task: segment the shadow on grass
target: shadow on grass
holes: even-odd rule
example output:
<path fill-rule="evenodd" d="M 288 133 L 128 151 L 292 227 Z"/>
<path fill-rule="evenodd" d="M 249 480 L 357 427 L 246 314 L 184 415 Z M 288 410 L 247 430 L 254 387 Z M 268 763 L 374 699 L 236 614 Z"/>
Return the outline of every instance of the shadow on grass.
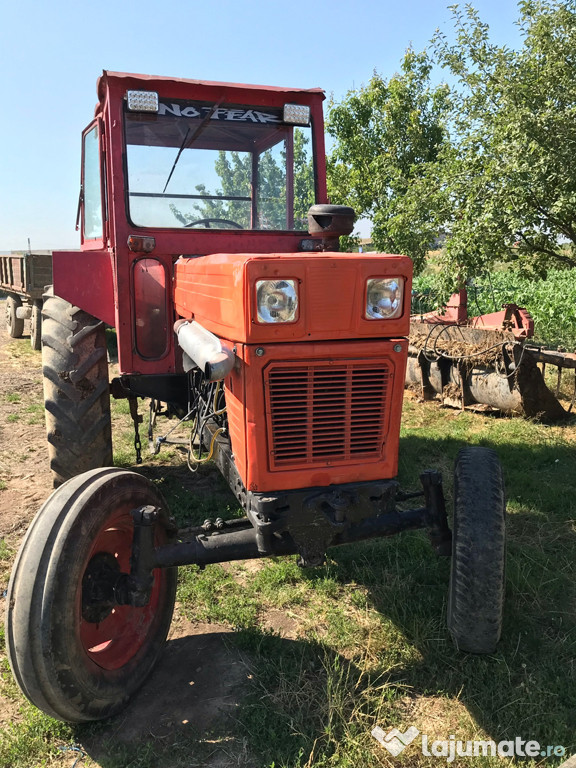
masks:
<path fill-rule="evenodd" d="M 380 675 L 367 676 L 357 665 L 318 643 L 287 639 L 253 629 L 233 632 L 216 632 L 206 625 L 203 634 L 179 638 L 168 642 L 163 656 L 151 677 L 125 710 L 116 717 L 99 724 L 75 727 L 76 742 L 86 754 L 104 768 L 200 766 L 219 768 L 234 766 L 261 768 L 265 765 L 284 766 L 306 764 L 315 751 L 321 755 L 350 733 L 350 724 L 359 710 L 368 709 L 376 695 L 380 695 Z"/>
<path fill-rule="evenodd" d="M 331 549 L 331 565 L 305 573 L 309 581 L 324 579 L 327 571 L 343 586 L 355 583 L 367 588 L 368 602 L 394 630 L 369 667 L 346 659 L 323 640 L 287 640 L 253 627 L 225 635 L 190 636 L 173 640 L 153 677 L 126 712 L 107 725 L 77 730 L 84 748 L 105 768 L 133 765 L 284 766 L 329 765 L 330 756 L 341 755 L 332 765 L 364 764 L 373 746 L 368 732 L 374 724 L 404 729 L 411 725 L 406 698 L 435 697 L 463 703 L 478 726 L 495 742 L 520 738 L 546 745 L 565 745 L 568 755 L 576 750 L 576 591 L 573 580 L 576 555 L 574 479 L 576 475 L 576 452 L 568 443 L 499 442 L 498 438 L 480 444 L 497 449 L 503 464 L 509 501 L 507 579 L 507 599 L 502 640 L 495 654 L 484 658 L 455 651 L 445 629 L 445 608 L 450 560 L 435 556 L 423 532 L 410 532 L 394 538 Z M 403 487 L 414 487 L 420 470 L 433 466 L 444 469 L 448 499 L 451 494 L 451 466 L 463 441 L 450 437 L 435 440 L 411 435 L 402 440 L 400 472 Z M 143 698 L 153 702 L 154 723 L 149 720 Z"/>
<path fill-rule="evenodd" d="M 189 627 L 190 634 L 170 640 L 154 672 L 123 712 L 114 718 L 99 724 L 75 727 L 76 736 L 84 751 L 103 768 L 178 766 L 212 765 L 211 760 L 225 760 L 214 765 L 237 765 L 228 757 L 243 752 L 242 740 L 237 738 L 233 716 L 247 687 L 247 670 L 241 654 L 230 646 L 230 632 L 217 630 L 208 625 Z"/>
<path fill-rule="evenodd" d="M 575 750 L 576 714 L 576 675 L 573 662 L 576 655 L 576 590 L 574 586 L 574 565 L 576 561 L 575 502 L 576 452 L 569 444 L 490 443 L 483 439 L 482 444 L 497 449 L 504 468 L 508 500 L 507 598 L 502 639 L 494 656 L 482 657 L 455 652 L 443 628 L 450 561 L 436 558 L 428 548 L 423 533 L 408 533 L 396 540 L 367 543 L 361 557 L 350 547 L 333 552 L 343 580 L 355 580 L 369 587 L 373 607 L 392 620 L 421 656 L 421 661 L 397 669 L 391 679 L 407 686 L 415 694 L 458 697 L 485 731 L 497 741 L 521 736 L 547 745 L 564 744 L 569 754 Z M 432 440 L 409 436 L 402 443 L 402 475 L 413 476 L 430 464 L 451 467 L 462 443 L 451 438 Z M 451 478 L 446 471 L 447 491 L 451 496 Z"/>
<path fill-rule="evenodd" d="M 138 472 L 154 482 L 165 498 L 171 513 L 181 527 L 188 525 L 198 525 L 208 518 L 213 519 L 217 517 L 231 518 L 244 515 L 237 500 L 222 476 L 215 468 L 213 464 L 202 465 L 193 474 L 184 463 L 178 466 L 152 465 L 143 465 L 137 468 Z"/>

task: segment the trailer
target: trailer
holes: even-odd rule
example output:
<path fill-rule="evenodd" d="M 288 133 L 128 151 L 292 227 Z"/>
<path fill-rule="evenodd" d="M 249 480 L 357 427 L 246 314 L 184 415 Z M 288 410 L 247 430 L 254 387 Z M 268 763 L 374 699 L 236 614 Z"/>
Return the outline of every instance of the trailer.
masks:
<path fill-rule="evenodd" d="M 19 338 L 23 335 L 25 320 L 30 320 L 30 338 L 32 347 L 36 350 L 41 350 L 41 320 L 42 298 L 45 287 L 52 283 L 52 253 L 48 251 L 33 253 L 13 253 L 9 255 L 0 255 L 0 290 L 7 294 L 6 307 L 6 327 L 10 337 Z"/>

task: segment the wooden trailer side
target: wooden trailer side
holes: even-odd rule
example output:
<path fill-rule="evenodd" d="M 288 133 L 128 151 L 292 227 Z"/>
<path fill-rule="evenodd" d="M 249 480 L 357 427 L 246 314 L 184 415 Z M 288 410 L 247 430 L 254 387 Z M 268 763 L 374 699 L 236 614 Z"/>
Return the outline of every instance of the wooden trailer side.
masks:
<path fill-rule="evenodd" d="M 52 284 L 52 254 L 32 254 L 20 254 L 0 255 L 0 289 L 9 293 L 14 293 L 28 299 L 41 299 L 45 286 Z"/>

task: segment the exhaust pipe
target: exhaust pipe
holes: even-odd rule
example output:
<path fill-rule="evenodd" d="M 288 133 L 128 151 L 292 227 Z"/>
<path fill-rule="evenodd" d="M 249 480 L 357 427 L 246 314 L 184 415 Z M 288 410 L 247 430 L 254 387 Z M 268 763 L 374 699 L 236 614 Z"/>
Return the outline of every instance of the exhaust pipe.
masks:
<path fill-rule="evenodd" d="M 206 379 L 211 382 L 222 380 L 230 373 L 234 365 L 235 359 L 234 349 L 229 343 L 221 340 L 196 321 L 179 320 L 173 325 L 180 346 L 189 360 L 184 359 L 185 371 L 197 365 L 204 372 Z M 186 364 L 192 362 L 191 366 Z"/>

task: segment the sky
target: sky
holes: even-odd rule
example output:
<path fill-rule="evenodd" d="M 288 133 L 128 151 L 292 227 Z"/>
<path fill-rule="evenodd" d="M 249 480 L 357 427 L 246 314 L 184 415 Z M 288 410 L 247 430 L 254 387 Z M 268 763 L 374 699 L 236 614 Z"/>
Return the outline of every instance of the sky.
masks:
<path fill-rule="evenodd" d="M 195 0 L 137 0 L 100 0 L 94 3 L 64 0 L 11 2 L 0 0 L 0 96 L 2 107 L 0 126 L 0 252 L 27 248 L 29 238 L 32 250 L 80 247 L 75 222 L 79 189 L 81 131 L 91 120 L 96 102 L 96 81 L 103 69 L 155 75 L 305 88 L 320 87 L 337 100 L 369 80 L 375 69 L 386 78 L 397 72 L 406 48 L 425 49 L 437 28 L 449 33 L 452 27 L 449 3 L 443 0 L 357 0 L 353 3 L 323 0 L 266 3 L 249 0 L 214 0 L 200 4 Z M 518 16 L 516 0 L 473 0 L 472 4 L 489 25 L 493 42 L 516 47 L 520 40 L 515 21 Z"/>

